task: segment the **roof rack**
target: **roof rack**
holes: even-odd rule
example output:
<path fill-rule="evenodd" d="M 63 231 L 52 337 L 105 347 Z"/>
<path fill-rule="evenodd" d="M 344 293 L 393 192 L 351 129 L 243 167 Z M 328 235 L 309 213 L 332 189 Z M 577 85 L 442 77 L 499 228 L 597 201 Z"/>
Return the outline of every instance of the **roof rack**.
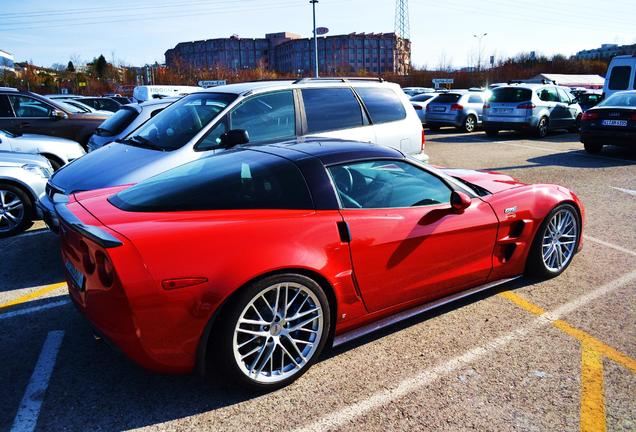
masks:
<path fill-rule="evenodd" d="M 514 84 L 521 84 L 526 83 L 522 80 L 511 80 L 507 81 L 508 86 L 509 85 Z"/>
<path fill-rule="evenodd" d="M 317 81 L 335 81 L 339 82 L 360 81 L 371 81 L 384 82 L 384 79 L 381 77 L 317 77 L 319 78 L 313 77 L 305 77 L 297 79 L 292 84 L 297 84 L 306 82 Z"/>

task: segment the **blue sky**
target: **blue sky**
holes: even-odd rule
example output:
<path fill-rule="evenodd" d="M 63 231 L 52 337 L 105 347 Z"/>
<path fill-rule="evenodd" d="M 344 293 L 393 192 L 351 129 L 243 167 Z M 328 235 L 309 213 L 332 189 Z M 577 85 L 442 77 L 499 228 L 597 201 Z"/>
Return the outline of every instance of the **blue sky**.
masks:
<path fill-rule="evenodd" d="M 109 60 L 135 65 L 164 60 L 163 53 L 178 42 L 229 36 L 235 34 L 245 37 L 260 37 L 269 32 L 290 31 L 307 37 L 311 35 L 311 7 L 307 0 L 112 0 L 108 1 L 70 0 L 55 2 L 48 0 L 0 0 L 0 48 L 13 53 L 18 61 L 31 60 L 37 64 L 48 66 L 54 63 L 65 63 L 73 57 L 88 61 L 101 53 Z M 636 0 L 553 0 L 543 3 L 532 0 L 442 0 L 410 0 L 410 22 L 413 64 L 434 67 L 442 62 L 458 66 L 473 65 L 478 43 L 473 34 L 489 33 L 482 41 L 483 56 L 508 56 L 523 51 L 535 51 L 547 54 L 561 53 L 570 54 L 582 49 L 598 47 L 602 43 L 636 43 Z M 331 34 L 358 32 L 391 32 L 394 27 L 395 0 L 320 0 L 317 9 L 318 25 L 328 27 Z"/>

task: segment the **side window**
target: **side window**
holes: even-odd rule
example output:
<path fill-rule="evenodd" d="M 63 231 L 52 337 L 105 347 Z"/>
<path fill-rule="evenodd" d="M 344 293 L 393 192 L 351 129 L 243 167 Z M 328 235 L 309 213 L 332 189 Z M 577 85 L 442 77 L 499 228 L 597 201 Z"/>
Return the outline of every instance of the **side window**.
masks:
<path fill-rule="evenodd" d="M 430 205 L 450 202 L 451 189 L 442 180 L 426 171 L 405 162 L 390 160 L 376 160 L 333 166 L 328 168 L 341 203 L 342 208 L 399 208 Z"/>
<path fill-rule="evenodd" d="M 201 141 L 197 145 L 195 149 L 199 151 L 210 150 L 218 147 L 220 143 L 220 136 L 227 131 L 227 115 L 218 124 L 211 129 Z"/>
<path fill-rule="evenodd" d="M 538 94 L 539 98 L 543 101 L 550 102 L 558 102 L 559 98 L 556 89 L 553 87 L 547 87 L 540 90 L 539 90 Z"/>
<path fill-rule="evenodd" d="M 483 104 L 484 100 L 483 102 L 482 96 L 477 94 L 472 94 L 474 95 L 470 95 L 468 102 L 468 103 L 475 104 Z"/>
<path fill-rule="evenodd" d="M 629 82 L 631 75 L 632 70 L 630 66 L 616 66 L 612 68 L 610 75 L 608 87 L 611 90 L 627 90 L 629 86 Z"/>
<path fill-rule="evenodd" d="M 362 100 L 374 124 L 383 123 L 401 120 L 406 117 L 406 112 L 400 99 L 392 89 L 388 88 L 361 87 L 355 89 Z"/>
<path fill-rule="evenodd" d="M 13 112 L 11 106 L 7 97 L 3 95 L 0 95 L 0 117 L 14 117 Z"/>
<path fill-rule="evenodd" d="M 19 95 L 9 95 L 8 97 L 13 107 L 16 117 L 25 117 L 29 118 L 38 117 L 50 117 L 52 109 L 46 104 L 30 97 Z"/>
<path fill-rule="evenodd" d="M 247 131 L 251 142 L 287 138 L 291 138 L 295 136 L 295 117 L 294 100 L 292 91 L 283 91 L 253 97 L 246 100 L 235 108 L 230 114 L 230 119 L 231 129 L 243 129 Z"/>
<path fill-rule="evenodd" d="M 302 94 L 308 127 L 308 133 L 315 133 L 343 129 L 359 127 L 363 125 L 362 111 L 359 103 L 350 88 L 329 88 L 327 89 L 303 89 Z"/>
<path fill-rule="evenodd" d="M 569 104 L 571 100 L 567 93 L 561 88 L 557 88 L 558 93 L 560 101 L 560 102 Z"/>

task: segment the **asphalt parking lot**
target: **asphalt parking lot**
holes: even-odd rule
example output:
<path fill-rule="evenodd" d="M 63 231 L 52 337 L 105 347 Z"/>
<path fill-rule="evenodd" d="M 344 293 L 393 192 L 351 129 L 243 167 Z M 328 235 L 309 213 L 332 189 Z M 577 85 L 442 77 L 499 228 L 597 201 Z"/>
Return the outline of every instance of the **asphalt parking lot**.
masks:
<path fill-rule="evenodd" d="M 636 212 L 636 152 L 612 147 L 597 156 L 585 154 L 576 134 L 555 133 L 540 141 L 507 132 L 492 140 L 480 132 L 466 136 L 451 129 L 428 133 L 427 151 L 433 164 L 465 168 L 498 170 L 532 183 L 557 183 L 576 191 L 586 207 L 584 248 L 564 274 L 541 284 L 524 278 L 330 351 L 294 385 L 269 394 L 254 395 L 189 376 L 163 376 L 144 371 L 104 344 L 93 339 L 90 328 L 70 304 L 63 281 L 56 237 L 38 225 L 18 237 L 0 240 L 0 399 L 0 430 L 115 430 L 130 429 L 169 430 L 438 430 L 603 431 L 636 430 L 636 230 L 633 217 Z"/>

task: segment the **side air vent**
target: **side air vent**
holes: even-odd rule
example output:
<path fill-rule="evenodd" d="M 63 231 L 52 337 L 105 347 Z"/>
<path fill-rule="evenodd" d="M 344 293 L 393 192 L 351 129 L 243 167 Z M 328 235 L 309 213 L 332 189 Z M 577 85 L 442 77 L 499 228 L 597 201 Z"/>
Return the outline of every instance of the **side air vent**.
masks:
<path fill-rule="evenodd" d="M 507 244 L 503 249 L 503 262 L 509 262 L 516 248 L 516 244 L 512 243 L 513 244 Z"/>
<path fill-rule="evenodd" d="M 520 237 L 523 232 L 525 226 L 525 222 L 523 221 L 518 221 L 511 224 L 510 228 L 509 237 L 515 238 Z"/>

